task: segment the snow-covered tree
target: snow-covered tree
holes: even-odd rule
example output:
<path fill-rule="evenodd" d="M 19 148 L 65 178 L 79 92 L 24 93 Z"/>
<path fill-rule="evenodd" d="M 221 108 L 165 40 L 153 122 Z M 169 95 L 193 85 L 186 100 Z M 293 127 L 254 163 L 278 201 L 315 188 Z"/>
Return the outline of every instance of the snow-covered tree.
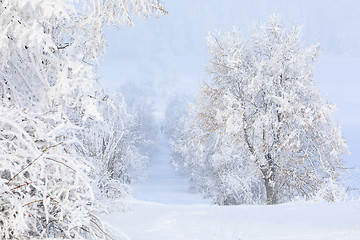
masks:
<path fill-rule="evenodd" d="M 58 107 L 72 108 L 84 115 L 95 114 L 94 103 L 91 98 L 97 78 L 95 72 L 98 58 L 102 56 L 105 46 L 104 38 L 102 29 L 105 24 L 123 24 L 130 23 L 130 15 L 146 17 L 153 13 L 165 12 L 160 4 L 155 0 L 140 1 L 136 0 L 122 0 L 94 1 L 80 0 L 81 6 L 77 6 L 72 0 L 61 1 L 49 0 L 32 1 L 28 0 L 0 0 L 0 28 L 2 33 L 0 39 L 1 79 L 1 96 L 8 98 L 11 102 L 27 109 L 35 105 L 46 109 Z"/>
<path fill-rule="evenodd" d="M 184 165 L 182 154 L 179 154 L 177 150 L 176 150 L 178 142 L 181 137 L 183 129 L 185 128 L 185 124 L 189 124 L 188 123 L 190 119 L 188 108 L 190 101 L 189 97 L 181 96 L 183 97 L 174 96 L 169 102 L 166 108 L 165 115 L 165 126 L 164 131 L 168 139 L 169 146 L 172 150 L 171 157 L 171 161 L 176 171 L 183 174 L 186 170 L 183 165 Z"/>
<path fill-rule="evenodd" d="M 154 144 L 158 138 L 159 128 L 156 121 L 154 115 L 155 109 L 154 105 L 155 101 L 153 94 L 154 94 L 154 90 L 151 82 L 147 84 L 137 81 L 128 81 L 121 85 L 120 90 L 124 97 L 127 107 L 127 112 L 134 117 L 133 122 L 134 126 L 133 130 L 137 133 L 137 146 L 140 151 L 142 155 L 151 155 L 154 151 L 156 147 Z"/>
<path fill-rule="evenodd" d="M 212 81 L 201 88 L 198 99 L 194 105 L 192 124 L 184 132 L 177 149 L 181 153 L 189 153 L 192 155 L 185 159 L 184 164 L 189 169 L 194 184 L 219 204 L 234 204 L 264 202 L 268 204 L 274 204 L 290 200 L 299 195 L 307 199 L 320 198 L 333 201 L 342 197 L 341 176 L 344 170 L 341 156 L 347 153 L 347 146 L 339 128 L 332 123 L 331 119 L 335 106 L 322 99 L 313 87 L 313 64 L 320 50 L 317 44 L 304 49 L 300 41 L 301 31 L 297 26 L 287 31 L 277 16 L 273 16 L 263 23 L 254 28 L 249 41 L 245 40 L 238 30 L 218 36 L 209 36 L 208 42 L 211 59 L 211 69 Z M 186 142 L 194 137 L 198 140 L 192 144 Z"/>
<path fill-rule="evenodd" d="M 120 95 L 110 98 L 108 94 L 100 98 L 98 109 L 102 116 L 102 120 L 88 119 L 87 123 L 83 129 L 84 134 L 83 139 L 83 146 L 86 146 L 85 151 L 85 155 L 91 158 L 96 166 L 95 171 L 92 175 L 97 186 L 103 195 L 113 199 L 119 198 L 127 195 L 129 191 L 129 184 L 143 175 L 143 171 L 148 161 L 148 156 L 141 149 L 141 144 L 145 141 L 139 129 L 138 117 L 128 113 L 124 98 Z"/>
<path fill-rule="evenodd" d="M 109 0 L 105 1 L 71 0 L 58 1 L 52 0 L 0 0 L 0 153 L 1 157 L 0 166 L 0 235 L 1 239 L 68 238 L 83 239 L 108 238 L 101 224 L 92 213 L 94 198 L 89 176 L 94 170 L 93 160 L 85 153 L 89 146 L 84 145 L 86 136 L 84 128 L 89 127 L 90 119 L 103 120 L 112 123 L 122 114 L 107 115 L 99 107 L 99 101 L 96 97 L 98 90 L 96 69 L 98 62 L 104 51 L 105 45 L 102 29 L 105 24 L 130 24 L 130 16 L 147 17 L 153 13 L 158 15 L 166 12 L 157 0 Z M 107 135 L 119 135 L 117 127 L 93 128 L 99 133 L 105 130 Z"/>
<path fill-rule="evenodd" d="M 0 129 L 0 154 L 1 158 L 0 165 L 0 201 L 1 205 L 0 224 L 0 239 L 59 238 L 94 238 L 102 229 L 92 227 L 96 220 L 91 215 L 94 200 L 91 187 L 85 173 L 88 169 L 84 159 L 75 150 L 73 145 L 77 143 L 75 132 L 76 127 L 64 120 L 62 116 L 55 116 L 51 113 L 43 114 L 42 116 L 15 108 L 1 106 Z"/>

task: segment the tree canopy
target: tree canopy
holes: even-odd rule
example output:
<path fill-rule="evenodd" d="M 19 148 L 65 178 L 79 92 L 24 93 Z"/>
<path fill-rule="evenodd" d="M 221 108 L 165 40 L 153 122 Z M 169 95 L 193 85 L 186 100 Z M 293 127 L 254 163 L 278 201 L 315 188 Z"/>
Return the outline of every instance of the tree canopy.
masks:
<path fill-rule="evenodd" d="M 316 60 L 319 52 L 319 46 L 315 45 L 305 48 L 300 44 L 301 31 L 297 26 L 287 30 L 277 16 L 272 16 L 267 21 L 256 26 L 251 33 L 250 39 L 246 40 L 238 30 L 220 35 L 210 35 L 207 40 L 211 57 L 209 72 L 213 79 L 201 87 L 197 101 L 192 106 L 192 117 L 189 125 L 185 127 L 183 134 L 173 149 L 182 155 L 180 160 L 191 176 L 195 187 L 209 196 L 218 204 L 263 203 L 272 204 L 284 202 L 299 196 L 309 199 L 318 198 L 333 200 L 341 198 L 341 175 L 344 171 L 341 156 L 347 152 L 347 146 L 341 134 L 340 128 L 333 124 L 331 118 L 336 107 L 320 97 L 314 87 L 312 63 Z"/>

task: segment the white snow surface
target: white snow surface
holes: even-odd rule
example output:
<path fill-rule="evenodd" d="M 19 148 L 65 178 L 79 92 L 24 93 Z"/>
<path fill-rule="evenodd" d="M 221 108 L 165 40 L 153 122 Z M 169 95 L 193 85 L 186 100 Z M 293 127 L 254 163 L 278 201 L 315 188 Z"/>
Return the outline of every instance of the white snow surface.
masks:
<path fill-rule="evenodd" d="M 231 206 L 220 206 L 212 205 L 210 201 L 203 199 L 201 195 L 189 192 L 189 185 L 185 177 L 179 176 L 175 173 L 169 161 L 169 151 L 165 137 L 163 135 L 160 142 L 160 151 L 152 157 L 151 164 L 148 169 L 148 177 L 144 182 L 134 185 L 134 198 L 128 199 L 128 209 L 124 212 L 113 212 L 107 215 L 103 215 L 102 219 L 113 229 L 112 234 L 119 239 L 125 238 L 135 240 L 225 240 L 288 239 L 360 239 L 360 201 L 354 201 L 335 203 L 319 203 L 298 201 L 290 203 L 270 206 L 249 205 Z"/>
<path fill-rule="evenodd" d="M 176 174 L 174 169 L 169 161 L 169 157 L 170 151 L 167 145 L 166 137 L 162 136 L 160 140 L 160 150 L 152 157 L 151 164 L 147 171 L 147 178 L 144 182 L 133 185 L 134 195 L 137 200 L 153 203 L 170 204 L 192 205 L 193 204 L 210 204 L 210 200 L 204 200 L 199 194 L 191 193 L 189 190 L 189 184 L 187 178 Z"/>

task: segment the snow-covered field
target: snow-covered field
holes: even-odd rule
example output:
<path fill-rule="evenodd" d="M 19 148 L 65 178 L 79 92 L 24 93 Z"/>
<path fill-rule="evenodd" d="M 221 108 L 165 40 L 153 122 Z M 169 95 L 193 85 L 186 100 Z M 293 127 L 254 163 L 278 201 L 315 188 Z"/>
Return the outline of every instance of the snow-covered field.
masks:
<path fill-rule="evenodd" d="M 152 163 L 148 170 L 148 180 L 134 186 L 134 199 L 128 199 L 128 208 L 125 212 L 114 212 L 103 216 L 103 220 L 113 229 L 113 235 L 120 239 L 125 235 L 128 239 L 137 240 L 210 240 L 285 239 L 360 239 L 360 201 L 353 201 L 337 203 L 325 203 L 303 202 L 302 201 L 270 206 L 243 205 L 239 206 L 214 206 L 207 200 L 202 199 L 200 195 L 192 193 L 188 190 L 188 184 L 185 178 L 176 175 L 169 162 L 168 150 L 164 136 L 160 144 L 160 151 L 153 156 Z"/>
<path fill-rule="evenodd" d="M 329 203 L 312 203 L 300 204 L 296 203 L 272 206 L 213 206 L 206 204 L 166 204 L 134 200 L 131 204 L 132 210 L 125 213 L 113 213 L 103 219 L 111 223 L 111 226 L 122 232 L 130 239 L 137 240 L 188 240 L 192 239 L 205 240 L 218 240 L 273 239 L 360 239 L 360 202 L 338 203 L 333 204 Z"/>

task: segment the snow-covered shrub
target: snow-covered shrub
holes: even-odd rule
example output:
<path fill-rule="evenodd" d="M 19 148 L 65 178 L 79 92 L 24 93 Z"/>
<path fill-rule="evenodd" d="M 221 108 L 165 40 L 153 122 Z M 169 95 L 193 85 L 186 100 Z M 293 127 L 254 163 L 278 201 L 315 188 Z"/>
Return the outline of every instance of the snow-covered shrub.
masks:
<path fill-rule="evenodd" d="M 168 138 L 169 146 L 171 150 L 171 162 L 177 172 L 181 173 L 185 173 L 186 169 L 184 166 L 184 160 L 181 154 L 177 151 L 177 141 L 181 140 L 182 131 L 186 128 L 185 125 L 189 123 L 191 117 L 188 110 L 189 105 L 190 101 L 187 97 L 173 97 L 167 106 L 165 114 L 165 125 L 164 132 Z"/>
<path fill-rule="evenodd" d="M 142 154 L 137 145 L 143 141 L 138 131 L 137 117 L 127 113 L 127 109 L 124 100 L 121 96 L 111 98 L 108 96 L 100 98 L 98 110 L 101 114 L 102 119 L 97 120 L 89 119 L 83 130 L 83 145 L 85 149 L 85 155 L 91 158 L 96 168 L 97 173 L 92 174 L 95 182 L 103 194 L 110 198 L 117 198 L 125 196 L 129 193 L 129 184 L 133 181 L 142 176 L 144 168 L 148 161 L 148 156 Z"/>
<path fill-rule="evenodd" d="M 82 156 L 78 155 L 73 146 L 77 141 L 70 129 L 71 124 L 55 113 L 41 114 L 30 113 L 14 108 L 7 108 L 0 106 L 0 153 L 1 157 L 0 166 L 0 204 L 1 208 L 0 221 L 0 239 L 56 238 L 73 238 L 82 239 L 95 237 L 97 231 L 91 227 L 93 219 L 90 214 L 92 210 L 93 194 L 88 178 L 85 173 L 89 167 L 85 164 Z"/>
<path fill-rule="evenodd" d="M 151 155 L 156 149 L 155 142 L 157 141 L 159 132 L 159 128 L 155 120 L 154 115 L 155 110 L 154 105 L 154 99 L 152 86 L 140 82 L 134 81 L 128 81 L 123 84 L 120 88 L 122 94 L 126 103 L 128 115 L 129 114 L 133 116 L 133 130 L 136 131 L 137 138 L 136 145 L 142 155 Z"/>
<path fill-rule="evenodd" d="M 189 175 L 192 188 L 200 192 L 206 197 L 211 198 L 215 204 L 244 204 L 263 203 L 262 193 L 264 190 L 259 182 L 261 181 L 254 178 L 256 171 L 249 161 L 240 157 L 239 152 L 241 150 L 238 145 L 234 145 L 231 136 L 220 136 L 212 132 L 205 133 L 199 125 L 199 114 L 205 110 L 200 108 L 203 106 L 192 104 L 188 104 L 188 112 L 186 116 L 178 119 L 178 131 L 182 128 L 178 135 L 172 134 L 171 142 L 170 146 L 172 151 L 172 163 L 177 171 Z"/>
<path fill-rule="evenodd" d="M 184 165 L 188 170 L 193 183 L 199 190 L 219 204 L 263 203 L 274 204 L 290 200 L 298 196 L 308 199 L 321 198 L 332 202 L 342 197 L 341 175 L 344 171 L 341 156 L 347 153 L 347 146 L 339 128 L 330 121 L 335 107 L 323 100 L 313 88 L 312 65 L 318 54 L 318 44 L 303 49 L 300 42 L 301 31 L 295 27 L 289 31 L 284 28 L 278 17 L 274 16 L 254 29 L 250 41 L 245 40 L 238 30 L 218 36 L 209 36 L 208 43 L 211 56 L 211 67 L 210 72 L 213 77 L 209 85 L 204 84 L 200 90 L 199 96 L 192 108 L 192 118 L 179 139 L 175 150 L 184 157 Z"/>
<path fill-rule="evenodd" d="M 88 119 L 103 119 L 96 97 L 98 76 L 96 74 L 97 61 L 103 54 L 105 45 L 102 29 L 105 24 L 130 24 L 130 16 L 148 17 L 153 13 L 160 14 L 166 12 L 157 0 L 120 0 L 92 1 L 82 0 L 78 1 L 68 0 L 61 1 L 53 0 L 0 0 L 0 77 L 0 182 L 1 195 L 0 200 L 0 235 L 2 239 L 65 238 L 106 238 L 106 234 L 103 230 L 101 224 L 91 212 L 94 202 L 91 186 L 88 179 L 92 172 L 98 173 L 85 153 L 88 147 L 83 144 L 84 128 L 90 129 Z M 96 127 L 97 132 L 108 131 L 104 135 L 111 136 L 117 129 Z M 123 173 L 116 173 L 122 177 L 127 178 L 127 165 Z M 123 167 L 120 162 L 113 168 Z M 117 136 L 123 132 L 115 132 Z M 117 183 L 111 182 L 112 186 Z"/>

